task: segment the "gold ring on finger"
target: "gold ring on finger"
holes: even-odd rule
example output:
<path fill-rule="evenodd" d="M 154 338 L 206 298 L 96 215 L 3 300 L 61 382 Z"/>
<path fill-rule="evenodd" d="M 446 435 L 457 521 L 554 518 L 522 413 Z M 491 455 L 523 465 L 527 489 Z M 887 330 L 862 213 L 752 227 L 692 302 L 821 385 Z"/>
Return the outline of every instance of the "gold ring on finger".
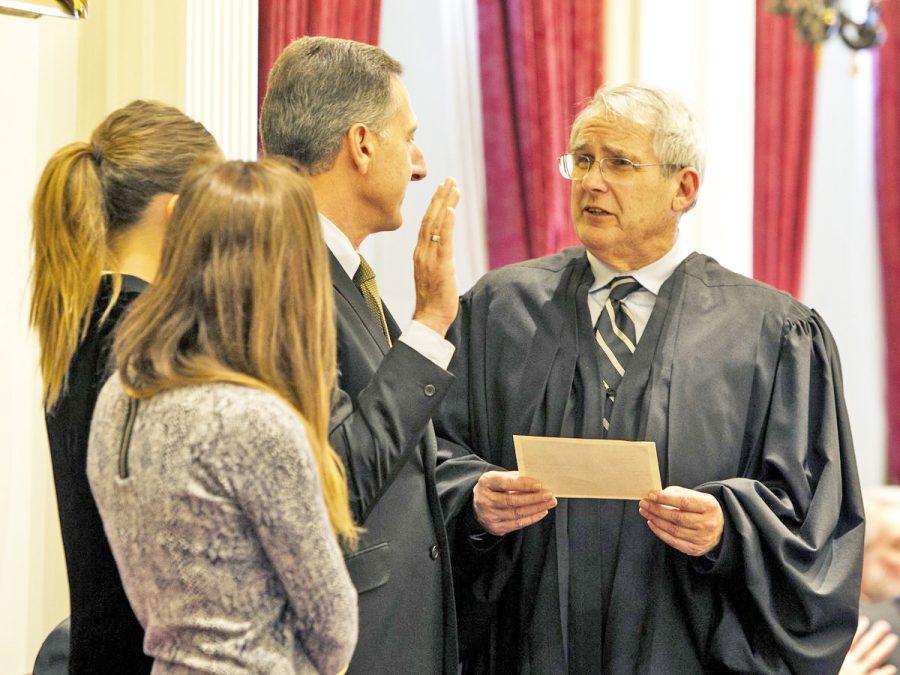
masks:
<path fill-rule="evenodd" d="M 431 234 L 429 239 L 433 242 L 440 242 L 441 238 L 440 235 L 436 234 Z"/>

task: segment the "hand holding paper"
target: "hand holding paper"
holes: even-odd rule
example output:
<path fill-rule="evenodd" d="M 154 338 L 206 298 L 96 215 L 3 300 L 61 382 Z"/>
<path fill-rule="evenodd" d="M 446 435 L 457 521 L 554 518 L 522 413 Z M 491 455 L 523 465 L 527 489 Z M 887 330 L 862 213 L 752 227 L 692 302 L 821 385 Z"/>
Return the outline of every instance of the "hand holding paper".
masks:
<path fill-rule="evenodd" d="M 641 501 L 639 505 L 639 513 L 646 518 L 652 532 L 664 542 L 682 552 L 692 556 L 704 555 L 715 548 L 721 540 L 724 527 L 724 517 L 721 506 L 716 498 L 711 495 L 677 486 L 669 486 L 665 490 L 651 493 L 647 499 Z"/>
<path fill-rule="evenodd" d="M 549 509 L 556 506 L 556 499 L 551 493 L 543 488 L 540 482 L 531 478 L 521 477 L 518 471 L 491 471 L 483 473 L 474 488 L 473 505 L 477 520 L 486 531 L 496 536 L 501 536 L 537 522 L 547 515 Z"/>

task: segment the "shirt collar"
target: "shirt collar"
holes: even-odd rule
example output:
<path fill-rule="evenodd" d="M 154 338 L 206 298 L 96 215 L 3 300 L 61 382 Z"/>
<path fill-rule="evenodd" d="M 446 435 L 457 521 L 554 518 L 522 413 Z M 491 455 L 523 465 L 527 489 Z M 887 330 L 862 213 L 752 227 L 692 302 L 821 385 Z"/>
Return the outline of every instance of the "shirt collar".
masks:
<path fill-rule="evenodd" d="M 614 270 L 603 263 L 588 250 L 587 257 L 595 279 L 594 283 L 589 292 L 593 293 L 605 286 L 617 276 L 632 276 L 640 283 L 642 287 L 657 296 L 661 287 L 687 255 L 683 248 L 680 235 L 676 232 L 675 242 L 672 247 L 664 256 L 644 267 L 636 270 L 622 272 Z"/>
<path fill-rule="evenodd" d="M 350 279 L 353 279 L 360 264 L 360 255 L 354 248 L 348 237 L 329 219 L 320 212 L 319 216 L 326 245 L 335 257 Z"/>

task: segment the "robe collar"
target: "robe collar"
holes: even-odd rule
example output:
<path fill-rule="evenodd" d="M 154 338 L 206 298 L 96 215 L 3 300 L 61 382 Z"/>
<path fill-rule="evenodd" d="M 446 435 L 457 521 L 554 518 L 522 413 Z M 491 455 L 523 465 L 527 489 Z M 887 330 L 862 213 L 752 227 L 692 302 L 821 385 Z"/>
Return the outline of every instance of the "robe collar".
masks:
<path fill-rule="evenodd" d="M 671 249 L 659 259 L 639 269 L 622 272 L 614 270 L 603 263 L 588 250 L 586 254 L 587 259 L 594 276 L 594 281 L 588 293 L 594 293 L 609 284 L 617 276 L 632 276 L 640 283 L 642 287 L 654 295 L 658 295 L 661 287 L 686 257 L 689 253 L 682 244 L 680 233 L 676 232 L 675 240 Z"/>

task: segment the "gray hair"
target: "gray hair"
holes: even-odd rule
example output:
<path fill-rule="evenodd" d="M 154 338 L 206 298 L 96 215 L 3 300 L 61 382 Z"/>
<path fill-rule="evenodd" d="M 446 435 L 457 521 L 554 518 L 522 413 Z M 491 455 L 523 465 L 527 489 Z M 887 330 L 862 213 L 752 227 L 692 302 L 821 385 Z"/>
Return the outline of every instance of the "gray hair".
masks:
<path fill-rule="evenodd" d="M 619 119 L 653 129 L 653 148 L 659 162 L 681 168 L 694 167 L 702 178 L 705 163 L 702 134 L 695 117 L 677 95 L 663 90 L 634 84 L 615 86 L 605 86 L 598 89 L 589 103 L 577 116 L 572 127 L 570 142 L 573 146 L 576 138 L 586 121 L 599 117 Z M 672 167 L 661 167 L 664 175 L 670 176 L 677 170 Z"/>
<path fill-rule="evenodd" d="M 320 173 L 332 167 L 339 151 L 343 137 L 352 125 L 362 123 L 379 134 L 395 112 L 391 103 L 391 79 L 402 74 L 402 65 L 378 47 L 349 40 L 316 36 L 299 38 L 286 47 L 270 71 L 267 90 L 260 114 L 260 134 L 263 147 L 267 154 L 288 156 L 296 160 L 312 174 Z"/>

